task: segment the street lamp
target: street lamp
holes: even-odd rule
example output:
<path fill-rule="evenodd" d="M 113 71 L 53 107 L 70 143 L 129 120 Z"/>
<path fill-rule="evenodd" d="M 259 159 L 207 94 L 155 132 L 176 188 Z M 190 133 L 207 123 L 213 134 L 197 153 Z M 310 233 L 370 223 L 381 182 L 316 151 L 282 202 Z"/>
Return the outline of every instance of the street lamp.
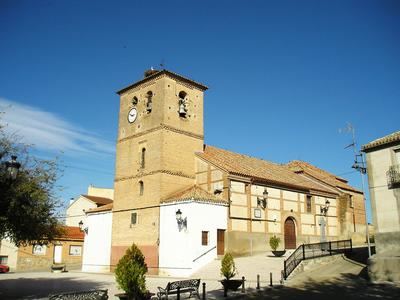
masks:
<path fill-rule="evenodd" d="M 16 160 L 17 158 L 17 156 L 13 155 L 11 156 L 11 160 L 5 163 L 9 178 L 12 180 L 15 180 L 18 174 L 19 169 L 21 166 L 21 164 Z"/>
<path fill-rule="evenodd" d="M 178 229 L 180 232 L 183 228 L 187 228 L 187 218 L 182 218 L 182 213 L 179 208 L 176 212 L 176 220 L 178 225 Z"/>
<path fill-rule="evenodd" d="M 79 228 L 81 232 L 86 232 L 84 233 L 88 234 L 88 227 L 84 227 L 84 224 L 82 220 L 78 223 L 79 227 Z"/>

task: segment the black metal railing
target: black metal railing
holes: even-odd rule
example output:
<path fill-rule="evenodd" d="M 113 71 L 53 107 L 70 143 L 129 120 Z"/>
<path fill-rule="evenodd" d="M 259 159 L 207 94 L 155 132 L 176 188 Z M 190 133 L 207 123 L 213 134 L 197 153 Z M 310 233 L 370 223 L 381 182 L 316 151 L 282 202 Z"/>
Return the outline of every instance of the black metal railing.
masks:
<path fill-rule="evenodd" d="M 398 188 L 400 187 L 400 165 L 394 165 L 390 166 L 388 171 L 386 173 L 387 178 L 388 186 L 389 189 Z"/>
<path fill-rule="evenodd" d="M 327 256 L 344 253 L 348 253 L 352 251 L 352 239 L 348 240 L 332 241 L 322 243 L 304 244 L 298 247 L 284 262 L 284 268 L 283 273 L 284 279 L 287 279 L 288 277 L 300 263 L 304 260 Z"/>
<path fill-rule="evenodd" d="M 215 249 L 217 247 L 215 246 L 205 252 L 203 253 L 199 256 L 193 260 L 193 262 L 197 261 L 199 259 L 210 252 L 211 251 Z"/>

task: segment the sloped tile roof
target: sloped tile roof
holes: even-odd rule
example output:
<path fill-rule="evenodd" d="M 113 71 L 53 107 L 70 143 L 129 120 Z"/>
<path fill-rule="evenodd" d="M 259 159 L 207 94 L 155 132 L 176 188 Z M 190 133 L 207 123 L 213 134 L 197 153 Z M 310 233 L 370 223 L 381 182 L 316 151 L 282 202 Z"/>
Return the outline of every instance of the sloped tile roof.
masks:
<path fill-rule="evenodd" d="M 61 238 L 62 239 L 81 240 L 83 241 L 84 239 L 84 232 L 80 231 L 79 227 L 68 226 L 64 226 L 63 228 L 64 232 Z"/>
<path fill-rule="evenodd" d="M 395 132 L 386 136 L 379 138 L 369 143 L 362 146 L 362 151 L 366 151 L 381 146 L 395 142 L 400 142 L 400 131 L 396 131 L 398 132 Z"/>
<path fill-rule="evenodd" d="M 113 203 L 108 203 L 110 204 L 103 205 L 96 208 L 93 208 L 86 211 L 87 213 L 98 212 L 106 211 L 110 210 L 111 211 L 113 207 Z"/>
<path fill-rule="evenodd" d="M 299 173 L 303 172 L 316 179 L 320 181 L 333 187 L 337 187 L 339 188 L 356 192 L 362 192 L 358 190 L 347 184 L 347 180 L 344 179 L 308 163 L 303 161 L 296 160 L 288 163 L 289 168 L 295 172 L 299 172 Z"/>
<path fill-rule="evenodd" d="M 203 84 L 200 83 L 183 76 L 171 71 L 165 69 L 157 71 L 155 69 L 154 72 L 150 75 L 140 80 L 125 87 L 118 91 L 117 90 L 117 94 L 121 94 L 126 91 L 139 85 L 143 83 L 151 80 L 155 78 L 160 75 L 165 74 L 173 78 L 177 78 L 177 79 L 191 84 L 201 89 L 202 90 L 206 90 L 209 88 Z"/>
<path fill-rule="evenodd" d="M 161 201 L 163 203 L 175 202 L 193 200 L 205 202 L 222 203 L 226 203 L 225 199 L 221 199 L 210 193 L 206 191 L 200 187 L 196 185 L 187 188 L 171 195 L 166 197 L 167 198 Z"/>
<path fill-rule="evenodd" d="M 280 186 L 305 190 L 311 190 L 320 191 L 332 194 L 332 190 L 328 189 L 305 178 L 298 175 L 294 172 L 286 165 L 278 164 L 260 159 L 206 145 L 203 152 L 196 153 L 197 156 L 223 170 L 233 175 L 248 177 L 257 181 L 263 181 Z"/>
<path fill-rule="evenodd" d="M 86 195 L 81 195 L 84 197 L 94 202 L 99 206 L 108 204 L 113 203 L 113 200 L 109 198 L 101 197 Z"/>

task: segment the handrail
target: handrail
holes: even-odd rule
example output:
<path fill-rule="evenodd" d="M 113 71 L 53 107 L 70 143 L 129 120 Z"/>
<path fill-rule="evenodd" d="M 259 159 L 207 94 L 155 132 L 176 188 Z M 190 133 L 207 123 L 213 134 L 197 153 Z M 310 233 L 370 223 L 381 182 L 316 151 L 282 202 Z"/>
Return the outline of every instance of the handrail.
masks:
<path fill-rule="evenodd" d="M 349 248 L 350 253 L 352 250 L 352 239 L 346 240 L 333 241 L 318 243 L 304 244 L 299 246 L 284 262 L 284 269 L 283 271 L 284 279 L 287 279 L 288 277 L 300 263 L 304 260 L 310 259 L 342 253 L 346 253 Z"/>
<path fill-rule="evenodd" d="M 211 251 L 217 247 L 215 246 L 213 247 L 202 254 L 198 257 L 193 260 L 193 262 L 194 262 Z"/>

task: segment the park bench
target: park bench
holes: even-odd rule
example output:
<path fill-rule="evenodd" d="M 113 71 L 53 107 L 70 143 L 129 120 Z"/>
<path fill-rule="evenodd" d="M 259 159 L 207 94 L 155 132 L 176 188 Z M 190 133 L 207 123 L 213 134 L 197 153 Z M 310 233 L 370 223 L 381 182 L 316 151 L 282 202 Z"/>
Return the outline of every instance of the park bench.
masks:
<path fill-rule="evenodd" d="M 108 291 L 107 289 L 105 290 L 95 290 L 76 292 L 70 292 L 66 293 L 54 294 L 49 296 L 49 300 L 107 300 L 108 298 Z"/>
<path fill-rule="evenodd" d="M 178 289 L 179 287 L 179 292 L 182 293 L 190 292 L 189 298 L 193 296 L 191 295 L 196 295 L 200 300 L 199 291 L 198 291 L 200 284 L 200 279 L 190 279 L 188 280 L 176 281 L 168 283 L 165 289 L 158 286 L 159 292 L 157 293 L 158 299 L 162 299 L 164 296 L 167 300 L 169 295 L 176 294 L 178 293 Z"/>

